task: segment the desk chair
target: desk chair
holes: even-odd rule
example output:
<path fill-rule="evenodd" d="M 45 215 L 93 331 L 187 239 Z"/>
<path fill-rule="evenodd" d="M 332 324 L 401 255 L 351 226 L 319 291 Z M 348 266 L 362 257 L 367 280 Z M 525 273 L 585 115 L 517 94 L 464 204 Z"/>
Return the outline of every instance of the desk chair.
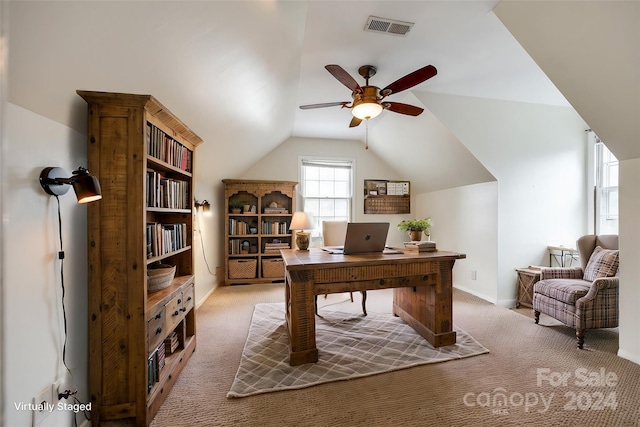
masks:
<path fill-rule="evenodd" d="M 348 221 L 323 221 L 322 226 L 323 246 L 337 246 L 344 245 Z M 366 308 L 366 291 L 361 291 L 362 297 L 362 309 L 365 316 L 367 315 Z M 317 297 L 316 295 L 315 313 L 318 315 L 317 304 Z M 350 292 L 350 297 L 352 303 L 353 301 L 353 292 Z M 325 293 L 325 299 L 327 296 Z"/>

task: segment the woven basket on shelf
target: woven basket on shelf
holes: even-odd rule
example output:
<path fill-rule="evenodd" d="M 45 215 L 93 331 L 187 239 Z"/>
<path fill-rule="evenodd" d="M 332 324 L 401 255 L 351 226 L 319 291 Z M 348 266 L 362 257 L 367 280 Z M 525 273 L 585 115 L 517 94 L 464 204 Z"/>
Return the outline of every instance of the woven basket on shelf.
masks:
<path fill-rule="evenodd" d="M 159 265 L 150 266 L 147 270 L 147 289 L 149 293 L 159 291 L 168 287 L 175 276 L 176 270 L 175 266 L 164 264 L 157 264 Z"/>
<path fill-rule="evenodd" d="M 238 260 L 229 260 L 229 278 L 234 279 L 247 279 L 256 277 L 257 265 L 257 259 L 242 259 Z"/>
<path fill-rule="evenodd" d="M 285 273 L 283 259 L 279 258 L 275 258 L 271 259 L 262 259 L 262 276 L 265 278 L 279 278 L 284 279 Z"/>

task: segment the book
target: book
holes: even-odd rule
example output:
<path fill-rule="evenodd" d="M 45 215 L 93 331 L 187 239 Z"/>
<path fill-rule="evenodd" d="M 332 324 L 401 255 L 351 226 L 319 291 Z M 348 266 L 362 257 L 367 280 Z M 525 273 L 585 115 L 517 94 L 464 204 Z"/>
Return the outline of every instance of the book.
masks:
<path fill-rule="evenodd" d="M 275 208 L 268 207 L 264 208 L 264 213 L 267 214 L 288 214 L 288 209 L 284 208 Z"/>
<path fill-rule="evenodd" d="M 433 252 L 437 251 L 436 247 L 422 247 L 410 245 L 405 245 L 404 247 L 404 251 L 426 252 Z"/>
<path fill-rule="evenodd" d="M 165 346 L 165 351 L 166 353 L 171 354 L 176 350 L 179 344 L 178 337 L 177 333 L 174 331 L 166 338 L 164 342 Z"/>
<path fill-rule="evenodd" d="M 409 246 L 428 247 L 435 247 L 437 242 L 433 241 L 410 241 L 408 242 L 404 242 L 404 246 L 411 245 Z"/>
<path fill-rule="evenodd" d="M 432 241 L 412 241 L 410 242 L 404 242 L 404 249 L 408 251 L 433 252 L 437 250 L 436 247 L 436 242 Z"/>

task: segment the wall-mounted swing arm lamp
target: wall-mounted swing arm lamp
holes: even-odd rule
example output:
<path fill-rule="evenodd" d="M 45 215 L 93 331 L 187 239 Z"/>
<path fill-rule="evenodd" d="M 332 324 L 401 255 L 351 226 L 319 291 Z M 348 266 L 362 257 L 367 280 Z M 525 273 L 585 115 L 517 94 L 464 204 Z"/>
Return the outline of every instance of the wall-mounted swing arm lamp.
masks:
<path fill-rule="evenodd" d="M 197 201 L 199 200 L 194 200 L 194 204 L 196 209 L 199 209 L 197 208 L 202 207 L 202 210 L 203 214 L 208 215 L 211 213 L 210 208 L 210 204 L 207 200 L 203 200 L 202 202 Z"/>
<path fill-rule="evenodd" d="M 89 175 L 89 173 L 85 168 L 81 167 L 74 171 L 70 178 L 68 172 L 62 168 L 58 167 L 48 167 L 42 170 L 39 180 L 42 187 L 47 194 L 57 196 L 66 194 L 69 189 L 69 185 L 73 187 L 79 204 L 83 204 L 99 200 L 102 198 L 99 181 L 95 176 Z"/>

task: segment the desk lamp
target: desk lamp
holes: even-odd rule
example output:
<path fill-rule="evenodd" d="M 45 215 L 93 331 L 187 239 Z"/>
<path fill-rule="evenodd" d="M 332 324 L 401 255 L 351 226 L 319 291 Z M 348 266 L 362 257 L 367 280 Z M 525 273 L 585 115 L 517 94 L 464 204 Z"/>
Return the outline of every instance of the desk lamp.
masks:
<path fill-rule="evenodd" d="M 313 229 L 314 227 L 310 219 L 310 215 L 305 212 L 299 211 L 294 213 L 289 230 L 300 230 L 296 232 L 296 245 L 298 248 L 298 250 L 308 250 L 310 238 L 310 233 L 303 230 L 309 229 Z"/>

